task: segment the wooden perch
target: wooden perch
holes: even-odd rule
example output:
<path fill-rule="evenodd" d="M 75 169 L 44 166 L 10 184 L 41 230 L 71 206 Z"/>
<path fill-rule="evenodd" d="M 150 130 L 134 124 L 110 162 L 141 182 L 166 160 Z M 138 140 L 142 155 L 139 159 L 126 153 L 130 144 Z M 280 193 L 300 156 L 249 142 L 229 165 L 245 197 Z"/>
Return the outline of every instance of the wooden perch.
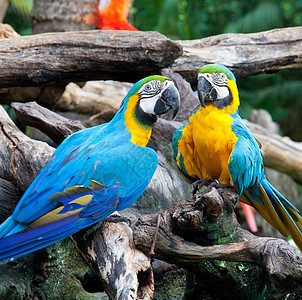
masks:
<path fill-rule="evenodd" d="M 211 260 L 221 260 L 231 262 L 246 262 L 260 265 L 267 273 L 279 296 L 299 288 L 302 283 L 302 254 L 283 240 L 271 238 L 263 238 L 255 236 L 239 227 L 233 209 L 237 194 L 228 189 L 213 189 L 197 201 L 193 199 L 176 203 L 167 210 L 160 212 L 162 220 L 160 225 L 159 232 L 155 246 L 155 258 L 184 267 L 190 272 L 200 273 L 203 266 L 200 262 Z M 141 216 L 136 224 L 134 231 L 134 239 L 136 247 L 147 253 L 150 249 L 157 220 L 157 214 Z M 233 295 L 243 299 L 249 298 L 248 294 L 253 290 L 253 286 L 257 286 L 258 282 L 250 282 L 243 280 L 241 289 L 231 287 L 232 282 L 227 280 L 220 282 L 216 289 L 227 289 L 228 296 Z M 219 266 L 213 265 L 218 271 Z M 259 278 L 265 275 L 259 273 Z M 270 291 L 272 287 L 266 286 Z"/>
<path fill-rule="evenodd" d="M 67 136 L 77 131 L 86 128 L 78 121 L 67 119 L 48 109 L 41 106 L 34 102 L 20 103 L 15 102 L 11 104 L 18 119 L 25 125 L 35 127 L 39 129 L 44 133 L 50 137 L 56 144 L 60 144 Z"/>
<path fill-rule="evenodd" d="M 158 73 L 158 70 L 170 64 L 182 54 L 182 47 L 159 33 L 153 32 L 102 31 L 97 30 L 77 32 L 48 33 L 9 39 L 0 40 L 0 87 L 25 86 L 34 86 L 52 82 L 72 82 L 100 79 L 120 79 L 135 81 L 142 78 L 145 74 Z"/>
<path fill-rule="evenodd" d="M 34 86 L 57 82 L 72 82 L 103 79 L 110 79 L 134 82 L 148 75 L 159 73 L 161 69 L 170 65 L 174 71 L 179 73 L 191 83 L 196 83 L 197 71 L 204 63 L 222 63 L 231 69 L 237 78 L 268 72 L 275 72 L 279 70 L 290 68 L 300 68 L 302 64 L 302 26 L 292 28 L 286 28 L 251 34 L 225 34 L 192 41 L 179 41 L 175 42 L 156 32 L 101 31 L 84 31 L 41 34 L 17 38 L 0 40 L 0 88 L 19 86 Z M 5 90 L 0 92 L 5 95 Z"/>
<path fill-rule="evenodd" d="M 143 299 L 148 300 L 153 298 L 154 282 L 150 258 L 144 254 L 140 250 L 136 249 L 133 240 L 132 231 L 128 225 L 122 222 L 118 223 L 108 222 L 104 221 L 99 227 L 93 227 L 87 230 L 84 230 L 76 234 L 71 237 L 77 248 L 90 267 L 101 281 L 110 299 Z"/>
<path fill-rule="evenodd" d="M 132 84 L 123 82 L 111 81 L 88 81 L 82 88 L 73 83 L 69 83 L 55 107 L 57 109 L 65 111 L 65 110 L 85 114 L 99 114 L 97 116 L 110 121 L 118 109 L 122 100 L 126 95 L 132 86 Z"/>
<path fill-rule="evenodd" d="M 196 83 L 197 77 L 197 71 L 202 65 L 210 63 L 217 63 L 225 65 L 233 71 L 237 79 L 261 73 L 266 73 L 275 72 L 283 69 L 302 68 L 302 27 L 276 29 L 257 33 L 245 34 L 223 34 L 209 37 L 197 40 L 178 41 L 183 47 L 183 55 L 177 59 L 171 66 L 174 71 L 180 74 L 187 80 L 192 83 Z"/>
<path fill-rule="evenodd" d="M 12 25 L 0 23 L 0 39 L 4 39 L 14 37 L 20 37 L 20 35 L 10 26 Z M 2 9 L 0 9 L 0 19 L 1 21 L 1 17 Z M 2 8 L 1 5 L 0 8 Z"/>
<path fill-rule="evenodd" d="M 19 130 L 9 117 L 3 107 L 0 105 L 0 149 L 1 147 L 0 156 L 0 178 L 13 183 L 15 187 L 20 193 L 24 192 L 46 162 L 48 160 L 54 149 L 43 142 L 33 140 L 28 137 Z"/>

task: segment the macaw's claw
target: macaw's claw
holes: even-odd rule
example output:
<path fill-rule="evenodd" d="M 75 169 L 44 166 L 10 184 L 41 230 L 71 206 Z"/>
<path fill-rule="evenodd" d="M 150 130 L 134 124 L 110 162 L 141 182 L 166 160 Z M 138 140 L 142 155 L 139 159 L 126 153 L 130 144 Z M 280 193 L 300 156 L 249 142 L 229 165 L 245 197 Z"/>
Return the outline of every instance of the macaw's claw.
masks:
<path fill-rule="evenodd" d="M 197 180 L 191 184 L 192 189 L 192 193 L 194 197 L 195 195 L 201 188 L 205 186 L 209 186 L 213 181 L 211 179 L 207 178 L 208 179 L 201 179 Z"/>
<path fill-rule="evenodd" d="M 212 181 L 209 179 L 205 179 L 203 180 L 199 180 L 193 183 L 195 190 L 193 190 L 193 197 L 197 200 L 201 198 L 207 193 L 211 190 L 212 187 L 219 188 L 233 188 L 233 186 L 229 184 L 222 184 L 220 181 L 216 180 Z M 208 186 L 200 193 L 196 194 L 203 186 Z"/>

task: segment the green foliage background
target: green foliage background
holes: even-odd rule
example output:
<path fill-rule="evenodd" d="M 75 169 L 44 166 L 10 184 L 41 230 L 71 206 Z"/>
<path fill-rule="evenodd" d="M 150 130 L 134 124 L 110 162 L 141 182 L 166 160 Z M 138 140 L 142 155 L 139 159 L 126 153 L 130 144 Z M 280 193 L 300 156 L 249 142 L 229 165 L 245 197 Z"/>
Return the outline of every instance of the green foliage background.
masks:
<path fill-rule="evenodd" d="M 249 33 L 284 27 L 302 26 L 302 5 L 300 0 L 224 0 L 134 0 L 130 16 L 130 22 L 140 30 L 156 30 L 173 39 L 196 39 L 218 34 L 230 32 L 235 33 Z M 302 108 L 302 69 L 286 70 L 273 74 L 265 74 L 238 80 L 241 102 L 240 112 L 243 117 L 247 118 L 253 108 L 265 108 L 272 114 L 274 120 L 281 125 L 281 134 L 287 135 L 298 141 L 302 141 L 302 119 L 299 114 Z M 10 24 L 22 35 L 31 34 L 30 21 L 28 16 L 33 4 L 33 0 L 11 0 L 9 9 L 4 22 Z"/>

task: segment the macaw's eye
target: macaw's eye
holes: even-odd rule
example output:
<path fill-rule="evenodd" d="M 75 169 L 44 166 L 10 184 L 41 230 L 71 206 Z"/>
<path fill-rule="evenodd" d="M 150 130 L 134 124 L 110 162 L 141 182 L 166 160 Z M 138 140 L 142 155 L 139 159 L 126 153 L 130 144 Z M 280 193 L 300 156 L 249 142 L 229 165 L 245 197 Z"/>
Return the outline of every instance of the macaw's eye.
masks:
<path fill-rule="evenodd" d="M 146 92 L 147 91 L 150 91 L 151 89 L 151 85 L 147 84 L 145 87 Z"/>

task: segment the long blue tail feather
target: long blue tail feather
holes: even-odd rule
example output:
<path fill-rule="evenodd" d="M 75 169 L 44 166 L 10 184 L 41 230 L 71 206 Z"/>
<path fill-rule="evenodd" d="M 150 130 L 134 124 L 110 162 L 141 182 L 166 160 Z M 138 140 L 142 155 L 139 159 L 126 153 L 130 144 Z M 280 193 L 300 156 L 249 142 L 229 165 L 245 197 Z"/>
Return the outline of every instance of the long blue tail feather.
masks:
<path fill-rule="evenodd" d="M 274 227 L 286 237 L 288 233 L 292 238 L 298 247 L 302 252 L 302 219 L 299 214 L 299 210 L 294 206 L 279 192 L 271 185 L 263 175 L 261 180 L 260 185 L 256 185 L 248 188 L 243 194 L 247 199 L 251 205 L 255 207 L 256 209 L 261 215 L 264 218 Z"/>

